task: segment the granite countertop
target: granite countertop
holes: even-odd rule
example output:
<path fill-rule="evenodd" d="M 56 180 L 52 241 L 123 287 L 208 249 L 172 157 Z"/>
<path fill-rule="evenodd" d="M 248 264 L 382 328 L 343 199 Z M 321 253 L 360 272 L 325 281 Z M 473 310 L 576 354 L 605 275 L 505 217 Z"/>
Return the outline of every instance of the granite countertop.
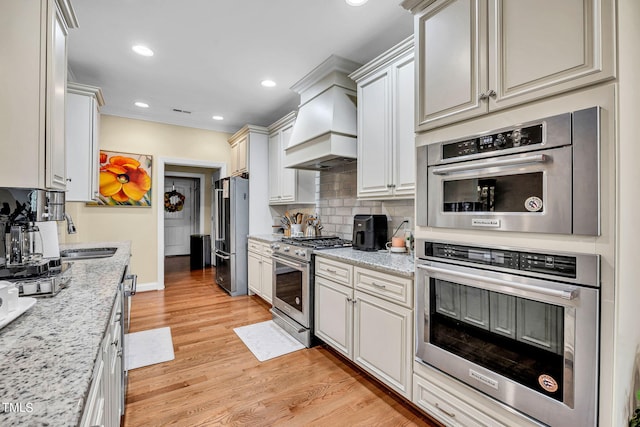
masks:
<path fill-rule="evenodd" d="M 96 247 L 118 247 L 117 252 L 112 257 L 89 260 L 72 260 L 70 283 L 55 296 L 50 298 L 38 298 L 36 304 L 25 313 L 0 330 L 0 426 L 74 426 L 79 424 L 91 382 L 94 366 L 108 323 L 111 310 L 116 297 L 121 277 L 130 257 L 130 242 L 101 242 L 93 243 L 61 245 L 61 249 Z"/>
<path fill-rule="evenodd" d="M 249 235 L 248 238 L 256 240 L 267 243 L 271 243 L 280 241 L 284 236 L 284 234 L 259 234 L 257 235 Z"/>
<path fill-rule="evenodd" d="M 349 248 L 338 248 L 336 249 L 324 249 L 314 251 L 315 255 L 349 263 L 387 273 L 413 278 L 415 269 L 413 256 L 406 253 L 391 253 L 385 250 L 379 251 L 362 251 Z"/>

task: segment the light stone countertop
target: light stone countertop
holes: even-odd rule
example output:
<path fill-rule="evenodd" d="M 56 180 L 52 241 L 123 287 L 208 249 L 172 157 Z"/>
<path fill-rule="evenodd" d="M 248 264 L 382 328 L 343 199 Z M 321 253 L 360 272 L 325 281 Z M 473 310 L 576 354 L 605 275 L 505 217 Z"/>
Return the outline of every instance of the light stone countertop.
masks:
<path fill-rule="evenodd" d="M 256 240 L 267 243 L 271 243 L 280 241 L 284 236 L 284 234 L 260 234 L 258 235 L 249 235 L 248 238 Z"/>
<path fill-rule="evenodd" d="M 130 258 L 130 242 L 102 242 L 61 245 L 61 249 L 96 247 L 118 247 L 117 252 L 110 258 L 72 261 L 70 283 L 55 296 L 50 298 L 38 298 L 36 304 L 25 313 L 0 330 L 0 426 L 74 426 L 79 424 L 91 382 L 94 366 L 108 323 L 110 314 L 124 269 Z"/>
<path fill-rule="evenodd" d="M 313 251 L 315 255 L 353 264 L 357 266 L 368 268 L 382 272 L 406 277 L 413 278 L 415 269 L 414 260 L 413 256 L 406 253 L 391 253 L 385 250 L 381 251 L 362 251 L 349 248 L 338 248 L 336 249 L 325 249 Z"/>
<path fill-rule="evenodd" d="M 387 273 L 413 278 L 415 269 L 413 256 L 406 253 L 391 253 L 386 250 L 376 251 L 361 251 L 350 248 L 337 248 L 333 249 L 327 249 L 315 250 L 314 254 L 318 256 L 324 256 L 328 258 L 353 264 Z M 249 235 L 248 238 L 268 243 L 280 241 L 284 236 L 281 234 L 262 234 L 260 235 Z"/>

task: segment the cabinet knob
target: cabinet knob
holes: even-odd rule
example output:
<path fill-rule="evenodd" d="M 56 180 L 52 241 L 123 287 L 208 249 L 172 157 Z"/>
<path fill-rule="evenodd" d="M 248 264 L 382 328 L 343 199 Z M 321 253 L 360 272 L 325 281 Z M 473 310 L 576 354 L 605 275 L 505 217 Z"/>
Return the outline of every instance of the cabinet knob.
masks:
<path fill-rule="evenodd" d="M 497 95 L 497 93 L 493 90 L 492 89 L 488 91 L 487 96 L 495 99 Z"/>
<path fill-rule="evenodd" d="M 71 182 L 73 180 L 70 178 L 66 178 L 67 183 L 68 182 Z"/>
<path fill-rule="evenodd" d="M 488 99 L 490 97 L 485 93 L 480 93 L 478 97 L 479 101 L 484 101 Z"/>

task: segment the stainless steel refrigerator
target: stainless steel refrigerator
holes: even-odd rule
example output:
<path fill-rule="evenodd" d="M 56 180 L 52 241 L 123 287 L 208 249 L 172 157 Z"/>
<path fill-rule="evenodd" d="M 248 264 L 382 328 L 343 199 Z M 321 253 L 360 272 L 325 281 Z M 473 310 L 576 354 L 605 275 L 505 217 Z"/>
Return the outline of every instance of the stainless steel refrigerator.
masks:
<path fill-rule="evenodd" d="M 247 295 L 247 240 L 249 225 L 249 207 L 248 180 L 240 177 L 226 177 L 215 182 L 215 205 L 216 215 L 214 240 L 215 246 L 214 254 L 216 263 L 215 273 L 216 283 L 232 296 Z"/>

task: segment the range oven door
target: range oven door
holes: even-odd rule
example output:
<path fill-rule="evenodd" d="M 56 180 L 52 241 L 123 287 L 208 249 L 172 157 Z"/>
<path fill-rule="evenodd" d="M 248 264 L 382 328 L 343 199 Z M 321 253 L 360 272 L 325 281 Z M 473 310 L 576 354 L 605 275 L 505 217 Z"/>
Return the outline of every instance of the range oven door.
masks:
<path fill-rule="evenodd" d="M 555 426 L 595 426 L 597 417 L 599 302 L 599 293 L 597 289 L 548 281 L 481 269 L 428 261 L 420 261 L 416 265 L 416 354 L 418 359 L 443 371 L 459 380 L 540 421 Z"/>
<path fill-rule="evenodd" d="M 438 227 L 567 234 L 572 234 L 572 146 L 566 146 L 548 150 L 428 167 L 428 226 Z M 595 198 L 598 188 L 593 188 Z"/>
<path fill-rule="evenodd" d="M 311 327 L 310 300 L 310 264 L 287 259 L 274 255 L 272 256 L 273 266 L 273 307 L 277 309 L 302 326 L 307 329 Z"/>

